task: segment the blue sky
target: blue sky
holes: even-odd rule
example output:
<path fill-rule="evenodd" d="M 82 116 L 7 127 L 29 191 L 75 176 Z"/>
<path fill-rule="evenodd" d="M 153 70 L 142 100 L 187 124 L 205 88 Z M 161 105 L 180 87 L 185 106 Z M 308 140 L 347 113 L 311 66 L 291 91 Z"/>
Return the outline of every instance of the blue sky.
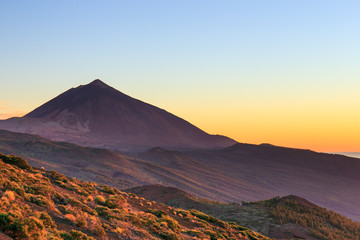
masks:
<path fill-rule="evenodd" d="M 274 133 L 269 128 L 297 128 L 311 131 L 305 126 L 322 123 L 305 120 L 306 125 L 302 125 L 298 118 L 313 119 L 323 115 L 330 129 L 336 128 L 336 132 L 346 131 L 339 125 L 360 117 L 352 113 L 359 107 L 360 67 L 360 1 L 354 1 L 65 1 L 10 1 L 0 0 L 0 50 L 1 88 L 6 90 L 0 95 L 0 118 L 21 114 L 29 111 L 67 89 L 89 82 L 97 78 L 130 95 L 166 109 L 186 119 L 209 132 L 229 135 L 240 141 L 256 142 L 271 141 L 285 145 L 305 146 L 306 142 L 297 143 L 290 133 L 279 140 L 273 138 Z M 296 125 L 279 124 L 279 119 L 296 120 Z M 343 115 L 344 119 L 331 120 L 333 110 Z M 264 118 L 275 123 L 263 123 L 259 120 L 254 121 L 251 116 L 257 119 Z M 309 145 L 319 147 L 324 131 L 318 141 Z M 360 142 L 350 134 L 351 141 Z M 252 135 L 256 128 L 260 131 Z"/>

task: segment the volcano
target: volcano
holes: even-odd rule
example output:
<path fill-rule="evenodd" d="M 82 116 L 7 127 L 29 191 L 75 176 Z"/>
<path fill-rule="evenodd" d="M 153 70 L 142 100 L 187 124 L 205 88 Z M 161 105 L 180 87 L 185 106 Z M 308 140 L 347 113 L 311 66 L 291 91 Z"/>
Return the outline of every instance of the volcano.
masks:
<path fill-rule="evenodd" d="M 229 146 L 237 142 L 229 138 L 218 135 L 210 135 L 188 122 L 164 110 L 131 97 L 109 86 L 97 78 L 89 84 L 70 89 L 22 117 L 9 119 L 0 121 L 0 129 L 18 132 L 35 134 L 58 141 L 63 141 L 95 147 L 102 147 L 123 150 L 140 150 L 157 146 L 178 149 L 209 148 L 217 148 Z"/>

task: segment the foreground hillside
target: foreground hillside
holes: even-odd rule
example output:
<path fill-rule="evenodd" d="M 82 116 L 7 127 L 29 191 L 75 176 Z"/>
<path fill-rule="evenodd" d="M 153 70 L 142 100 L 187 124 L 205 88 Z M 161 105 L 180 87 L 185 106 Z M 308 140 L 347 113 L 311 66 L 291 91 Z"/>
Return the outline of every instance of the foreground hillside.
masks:
<path fill-rule="evenodd" d="M 297 239 L 320 240 L 360 240 L 360 224 L 352 221 L 332 211 L 329 211 L 314 204 L 302 198 L 292 195 L 280 198 L 274 198 L 269 200 L 239 204 L 226 204 L 197 198 L 179 189 L 157 185 L 149 185 L 128 189 L 127 191 L 158 202 L 162 202 L 171 206 L 187 209 L 195 209 L 216 217 L 225 221 L 235 222 L 243 226 L 248 227 L 270 237 L 278 239 Z"/>
<path fill-rule="evenodd" d="M 17 239 L 50 239 L 83 240 L 95 238 L 100 239 L 242 239 L 269 239 L 235 223 L 228 223 L 195 210 L 185 210 L 171 207 L 155 202 L 151 202 L 134 194 L 126 193 L 110 187 L 67 177 L 54 171 L 49 171 L 34 169 L 22 158 L 0 154 L 0 231 L 0 239 L 10 239 L 9 237 Z"/>

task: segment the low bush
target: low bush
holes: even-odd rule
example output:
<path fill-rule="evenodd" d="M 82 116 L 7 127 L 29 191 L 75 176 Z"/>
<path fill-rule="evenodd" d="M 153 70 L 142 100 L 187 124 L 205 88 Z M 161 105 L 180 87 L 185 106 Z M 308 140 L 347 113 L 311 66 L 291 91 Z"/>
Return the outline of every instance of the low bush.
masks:
<path fill-rule="evenodd" d="M 120 195 L 114 195 L 116 196 L 111 196 L 105 201 L 104 205 L 110 208 L 119 208 L 124 205 L 126 201 L 125 198 Z"/>
<path fill-rule="evenodd" d="M 148 209 L 147 211 L 148 213 L 152 213 L 154 215 L 159 218 L 162 217 L 169 215 L 164 211 L 157 209 Z"/>
<path fill-rule="evenodd" d="M 94 199 L 97 204 L 104 204 L 106 200 L 105 199 L 103 196 L 99 195 L 94 198 L 96 199 Z"/>
<path fill-rule="evenodd" d="M 28 170 L 33 171 L 33 169 L 28 163 L 25 159 L 11 155 L 8 156 L 0 153 L 0 159 L 4 162 L 8 164 L 10 164 L 19 167 L 19 168 Z"/>
<path fill-rule="evenodd" d="M 101 191 L 106 192 L 104 193 L 114 194 L 119 191 L 111 187 L 106 185 L 102 185 L 101 187 Z"/>
<path fill-rule="evenodd" d="M 60 236 L 65 240 L 94 240 L 94 238 L 90 237 L 89 237 L 85 234 L 79 231 L 74 230 L 70 230 L 70 232 L 68 233 L 64 232 L 60 233 Z"/>
<path fill-rule="evenodd" d="M 15 199 L 15 195 L 13 191 L 6 191 L 4 194 L 5 197 L 8 198 L 9 201 L 14 201 Z"/>

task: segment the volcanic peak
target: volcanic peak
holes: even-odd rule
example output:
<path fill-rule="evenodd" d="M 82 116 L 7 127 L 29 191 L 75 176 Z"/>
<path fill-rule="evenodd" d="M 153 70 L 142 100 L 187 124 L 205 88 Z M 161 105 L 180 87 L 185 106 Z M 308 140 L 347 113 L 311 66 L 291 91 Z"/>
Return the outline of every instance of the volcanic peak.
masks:
<path fill-rule="evenodd" d="M 97 86 L 102 87 L 110 87 L 110 86 L 106 84 L 102 81 L 100 79 L 96 79 L 94 80 L 88 84 L 87 85 Z"/>

